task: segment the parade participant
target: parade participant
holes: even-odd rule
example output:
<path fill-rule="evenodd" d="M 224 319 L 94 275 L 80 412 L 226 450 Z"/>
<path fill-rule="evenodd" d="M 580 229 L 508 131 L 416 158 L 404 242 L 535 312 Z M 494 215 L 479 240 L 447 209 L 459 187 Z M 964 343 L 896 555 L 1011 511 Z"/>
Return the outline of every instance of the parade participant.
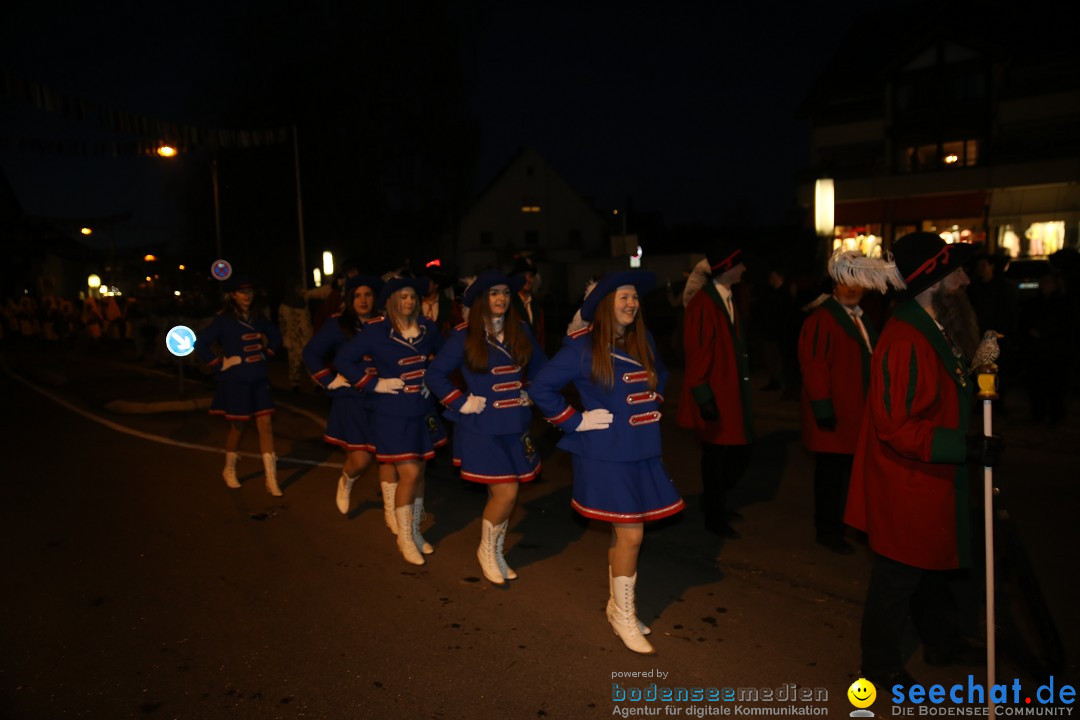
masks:
<path fill-rule="evenodd" d="M 869 382 L 870 358 L 878 333 L 865 319 L 859 304 L 867 290 L 885 291 L 887 269 L 884 262 L 866 257 L 860 251 L 846 251 L 832 256 L 827 264 L 833 292 L 803 323 L 798 342 L 798 355 L 802 378 L 801 406 L 803 443 L 814 455 L 814 520 L 817 543 L 838 554 L 851 554 L 855 549 L 844 538 L 843 514 L 857 437 L 862 424 L 866 389 Z"/>
<path fill-rule="evenodd" d="M 745 330 L 733 300 L 732 286 L 740 282 L 745 269 L 740 245 L 725 242 L 718 245 L 708 256 L 711 278 L 686 306 L 683 335 L 686 364 L 677 417 L 677 425 L 695 430 L 702 446 L 701 469 L 703 490 L 702 499 L 706 528 L 724 538 L 735 539 L 741 537 L 729 522 L 740 515 L 727 507 L 728 492 L 740 479 L 749 465 L 753 431 L 750 414 L 750 383 Z"/>
<path fill-rule="evenodd" d="M 977 324 L 964 290 L 969 280 L 961 266 L 974 250 L 970 244 L 946 244 L 936 233 L 915 232 L 902 237 L 892 245 L 896 266 L 908 288 L 884 329 L 872 355 L 866 413 L 857 442 L 845 517 L 846 523 L 866 532 L 874 557 L 861 627 L 862 675 L 879 687 L 914 682 L 903 667 L 902 640 L 908 616 L 912 617 L 923 640 L 925 660 L 931 665 L 980 659 L 978 653 L 958 635 L 956 618 L 949 618 L 949 593 L 943 571 L 968 566 L 970 550 L 967 461 L 994 467 L 1002 445 L 997 437 L 967 434 L 974 388 L 968 367 L 979 340 Z"/>
<path fill-rule="evenodd" d="M 655 651 L 643 635 L 650 631 L 636 618 L 635 597 L 638 558 L 645 522 L 670 516 L 683 510 L 684 504 L 661 462 L 660 405 L 668 374 L 641 317 L 639 297 L 656 285 L 653 273 L 639 270 L 608 274 L 601 278 L 582 304 L 581 317 L 592 324 L 568 335 L 561 350 L 546 364 L 530 386 L 530 396 L 547 419 L 566 433 L 558 446 L 571 453 L 573 466 L 573 508 L 585 517 L 612 523 L 612 540 L 608 551 L 609 597 L 606 612 L 609 623 L 629 650 L 649 655 Z M 583 411 L 570 406 L 559 391 L 571 381 L 579 392 Z"/>
<path fill-rule="evenodd" d="M 543 309 L 537 301 L 534 293 L 538 289 L 539 281 L 539 275 L 531 258 L 524 256 L 520 256 L 508 275 L 516 279 L 520 278 L 522 282 L 520 289 L 513 294 L 512 302 L 519 317 L 525 321 L 542 350 L 545 345 L 545 318 Z"/>
<path fill-rule="evenodd" d="M 225 305 L 208 327 L 199 334 L 195 346 L 196 355 L 215 372 L 216 388 L 209 413 L 223 416 L 231 423 L 225 446 L 226 460 L 223 476 L 229 488 L 240 488 L 236 473 L 237 447 L 249 421 L 254 417 L 265 471 L 266 490 L 273 496 L 283 495 L 277 481 L 271 415 L 274 411 L 266 361 L 281 347 L 281 338 L 277 329 L 265 316 L 255 298 L 253 285 L 247 278 L 235 275 L 225 282 Z M 221 355 L 216 354 L 215 346 L 220 347 Z"/>
<path fill-rule="evenodd" d="M 426 291 L 421 298 L 421 309 L 424 316 L 438 327 L 444 338 L 448 335 L 452 329 L 462 321 L 461 314 L 456 302 L 444 292 L 449 283 L 444 275 L 434 268 L 428 268 L 425 274 L 427 281 Z"/>
<path fill-rule="evenodd" d="M 303 350 L 310 341 L 313 335 L 311 320 L 302 285 L 289 285 L 278 309 L 278 320 L 283 340 L 283 345 L 287 353 L 288 371 L 288 378 L 291 390 L 298 391 L 301 377 L 301 369 L 303 362 Z"/>
<path fill-rule="evenodd" d="M 418 565 L 424 564 L 423 554 L 434 553 L 433 547 L 421 536 L 420 525 L 423 516 L 424 474 L 426 463 L 447 440 L 433 401 L 423 384 L 430 359 L 443 342 L 436 326 L 421 315 L 419 294 L 427 281 L 422 278 L 391 278 L 382 288 L 377 306 L 385 308 L 385 316 L 371 320 L 363 330 L 342 346 L 334 359 L 334 368 L 355 388 L 376 394 L 375 409 L 378 419 L 375 428 L 376 460 L 396 472 L 398 482 L 394 497 L 398 547 L 406 561 Z M 371 357 L 377 374 L 369 374 L 365 368 L 365 356 Z"/>
<path fill-rule="evenodd" d="M 305 347 L 303 353 L 304 363 L 314 381 L 329 392 L 331 404 L 324 441 L 342 448 L 346 451 L 346 460 L 337 486 L 336 504 L 341 514 L 347 514 L 350 506 L 350 494 L 354 482 L 371 464 L 375 450 L 375 398 L 352 387 L 343 375 L 333 370 L 333 360 L 343 345 L 365 329 L 365 323 L 374 316 L 375 300 L 384 283 L 377 277 L 356 275 L 347 279 L 344 291 L 346 302 L 341 312 L 332 316 Z M 386 524 L 397 534 L 393 500 L 397 479 L 390 466 L 392 481 L 381 481 Z M 376 373 L 372 361 L 361 357 L 360 370 L 368 375 Z"/>
<path fill-rule="evenodd" d="M 525 387 L 547 361 L 528 328 L 513 309 L 510 298 L 523 283 L 523 278 L 508 278 L 495 269 L 480 273 L 463 295 L 469 318 L 454 329 L 428 370 L 425 382 L 437 398 L 450 409 L 445 419 L 454 421 L 454 464 L 460 467 L 462 479 L 488 485 L 488 500 L 483 512 L 478 557 L 485 578 L 498 586 L 517 576 L 504 559 L 504 542 L 520 483 L 536 479 L 541 467 L 537 449 L 529 433 L 531 417 L 530 403 Z M 460 369 L 467 394 L 455 386 L 450 375 Z"/>

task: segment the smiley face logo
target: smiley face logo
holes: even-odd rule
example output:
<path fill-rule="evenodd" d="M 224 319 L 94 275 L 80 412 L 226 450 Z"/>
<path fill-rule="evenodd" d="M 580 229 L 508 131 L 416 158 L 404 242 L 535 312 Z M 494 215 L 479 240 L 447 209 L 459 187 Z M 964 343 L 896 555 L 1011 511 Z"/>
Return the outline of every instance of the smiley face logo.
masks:
<path fill-rule="evenodd" d="M 876 698 L 876 688 L 872 683 L 863 678 L 858 678 L 849 688 L 847 694 L 849 700 L 854 707 L 862 709 L 866 708 L 873 704 Z"/>

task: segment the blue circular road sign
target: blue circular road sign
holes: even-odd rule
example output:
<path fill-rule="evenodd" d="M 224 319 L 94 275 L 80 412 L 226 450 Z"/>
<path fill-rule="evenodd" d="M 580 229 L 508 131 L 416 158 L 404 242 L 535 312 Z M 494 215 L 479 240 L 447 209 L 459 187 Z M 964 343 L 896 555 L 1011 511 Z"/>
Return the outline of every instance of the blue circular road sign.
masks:
<path fill-rule="evenodd" d="M 167 334 L 166 339 L 166 346 L 170 353 L 178 357 L 183 357 L 189 355 L 194 349 L 196 339 L 196 335 L 190 328 L 181 325 L 173 327 Z"/>

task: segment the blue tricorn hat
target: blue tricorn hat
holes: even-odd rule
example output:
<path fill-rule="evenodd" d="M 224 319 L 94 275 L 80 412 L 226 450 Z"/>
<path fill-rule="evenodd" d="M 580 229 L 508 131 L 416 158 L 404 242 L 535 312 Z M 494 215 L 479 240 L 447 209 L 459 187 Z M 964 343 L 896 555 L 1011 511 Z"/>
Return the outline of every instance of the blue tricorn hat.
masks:
<path fill-rule="evenodd" d="M 507 285 L 512 295 L 517 293 L 525 285 L 525 278 L 521 276 L 508 277 L 496 269 L 490 269 L 479 273 L 473 283 L 465 290 L 462 302 L 465 307 L 470 307 L 477 297 L 491 288 L 498 285 Z"/>
<path fill-rule="evenodd" d="M 642 297 L 656 286 L 656 277 L 654 273 L 644 270 L 627 270 L 608 274 L 602 277 L 584 300 L 581 309 L 581 318 L 587 322 L 592 322 L 599 303 L 603 298 L 615 291 L 620 287 L 629 285 L 634 287 Z"/>
<path fill-rule="evenodd" d="M 233 274 L 223 282 L 223 288 L 224 292 L 234 292 L 244 290 L 254 290 L 254 286 L 249 276 Z"/>
<path fill-rule="evenodd" d="M 384 285 L 384 281 L 380 277 L 365 275 L 356 275 L 351 277 L 347 278 L 344 290 L 344 296 L 347 300 L 356 288 L 365 286 L 370 288 L 377 297 Z"/>
<path fill-rule="evenodd" d="M 429 282 L 428 278 L 404 277 L 395 277 L 386 281 L 379 293 L 376 305 L 380 308 L 385 308 L 386 303 L 390 296 L 394 293 L 405 288 L 412 288 L 419 298 L 426 294 L 427 286 Z"/>

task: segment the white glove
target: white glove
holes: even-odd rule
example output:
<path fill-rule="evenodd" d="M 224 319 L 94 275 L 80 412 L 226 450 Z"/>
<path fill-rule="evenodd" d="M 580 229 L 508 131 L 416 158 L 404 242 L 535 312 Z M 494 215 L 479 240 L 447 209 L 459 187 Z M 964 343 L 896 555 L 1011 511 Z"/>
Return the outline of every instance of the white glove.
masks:
<path fill-rule="evenodd" d="M 240 356 L 230 356 L 223 359 L 221 367 L 221 371 L 223 372 L 233 367 L 242 363 L 242 360 Z"/>
<path fill-rule="evenodd" d="M 582 412 L 582 420 L 576 430 L 578 432 L 608 428 L 613 420 L 613 416 L 611 412 L 605 409 L 595 409 Z"/>
<path fill-rule="evenodd" d="M 327 390 L 334 390 L 343 387 L 349 386 L 349 382 L 344 376 L 339 373 L 335 377 L 327 386 Z"/>
<path fill-rule="evenodd" d="M 378 380 L 374 389 L 376 393 L 391 394 L 398 394 L 405 383 L 399 378 L 383 378 Z"/>
<path fill-rule="evenodd" d="M 520 394 L 520 398 L 522 402 L 525 406 L 531 406 L 534 404 L 528 394 L 525 390 L 521 390 Z"/>
<path fill-rule="evenodd" d="M 483 411 L 486 405 L 486 398 L 482 396 L 477 396 L 470 394 L 461 408 L 458 412 L 461 414 L 477 414 Z"/>

